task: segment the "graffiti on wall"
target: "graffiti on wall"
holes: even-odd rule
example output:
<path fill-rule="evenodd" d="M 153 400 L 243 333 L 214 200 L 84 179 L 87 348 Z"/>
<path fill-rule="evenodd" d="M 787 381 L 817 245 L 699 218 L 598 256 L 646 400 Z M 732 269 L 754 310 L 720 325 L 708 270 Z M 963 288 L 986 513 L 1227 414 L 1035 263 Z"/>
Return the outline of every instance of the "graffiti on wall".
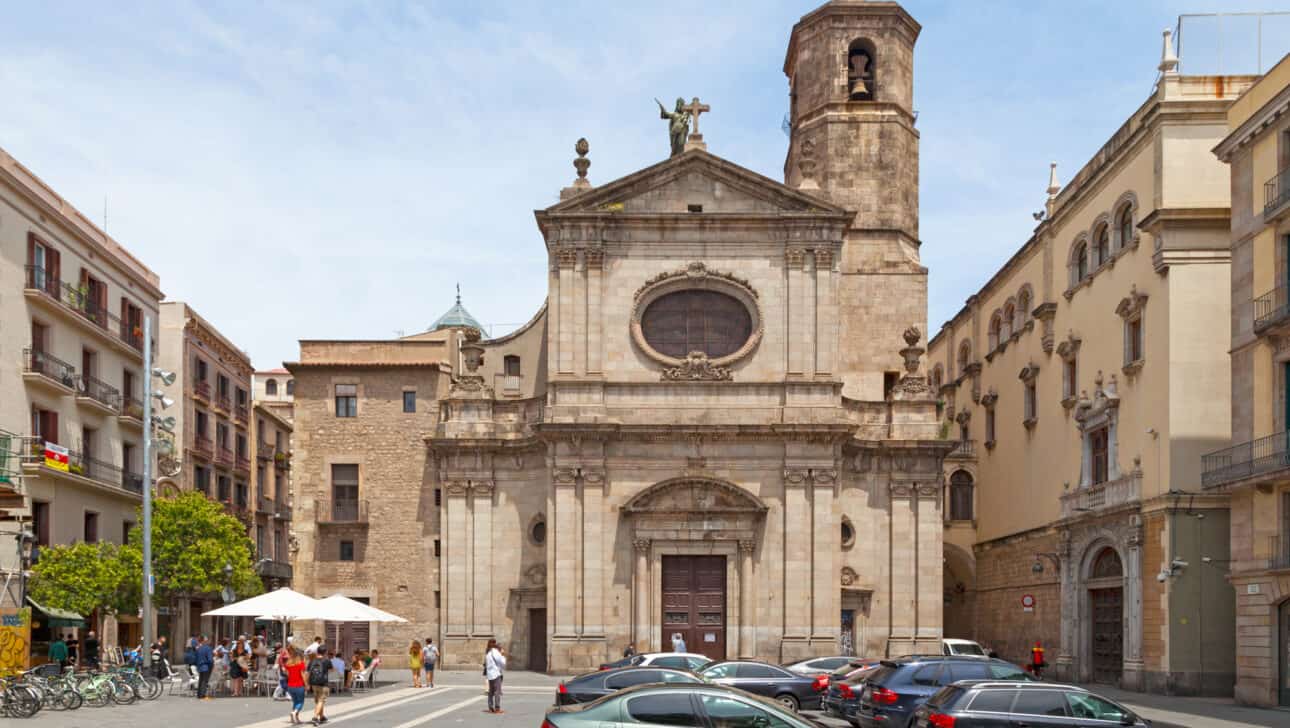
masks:
<path fill-rule="evenodd" d="M 0 608 L 0 677 L 14 675 L 30 668 L 31 608 Z"/>

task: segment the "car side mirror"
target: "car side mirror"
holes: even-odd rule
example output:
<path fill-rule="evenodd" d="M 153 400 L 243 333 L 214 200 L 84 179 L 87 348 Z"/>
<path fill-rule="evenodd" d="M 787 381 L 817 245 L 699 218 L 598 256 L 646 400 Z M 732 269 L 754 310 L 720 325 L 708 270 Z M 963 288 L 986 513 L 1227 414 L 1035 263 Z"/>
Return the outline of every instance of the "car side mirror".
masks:
<path fill-rule="evenodd" d="M 1127 713 L 1121 716 L 1120 725 L 1127 726 L 1134 726 L 1137 722 L 1137 717 L 1131 713 Z"/>

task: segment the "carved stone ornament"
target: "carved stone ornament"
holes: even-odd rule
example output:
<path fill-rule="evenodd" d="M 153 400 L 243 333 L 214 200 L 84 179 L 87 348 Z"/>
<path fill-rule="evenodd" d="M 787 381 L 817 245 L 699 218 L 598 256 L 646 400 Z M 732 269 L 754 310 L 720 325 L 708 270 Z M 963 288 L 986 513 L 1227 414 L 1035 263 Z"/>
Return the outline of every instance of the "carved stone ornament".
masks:
<path fill-rule="evenodd" d="M 753 540 L 740 540 L 738 543 L 738 547 L 741 552 L 749 555 L 753 554 L 757 546 L 757 542 Z"/>
<path fill-rule="evenodd" d="M 466 482 L 462 481 L 449 481 L 444 484 L 444 489 L 449 496 L 463 496 L 467 493 L 468 487 Z"/>
<path fill-rule="evenodd" d="M 818 470 L 812 470 L 811 474 L 813 482 L 822 485 L 827 485 L 835 482 L 837 474 L 835 470 L 829 469 L 822 469 Z"/>
<path fill-rule="evenodd" d="M 786 468 L 784 472 L 784 480 L 786 484 L 795 485 L 800 485 L 805 483 L 809 473 L 805 469 L 793 468 Z"/>
<path fill-rule="evenodd" d="M 1082 341 L 1081 337 L 1076 334 L 1073 330 L 1068 330 L 1067 337 L 1059 343 L 1056 348 L 1058 355 L 1064 359 L 1069 360 L 1073 358 L 1078 354 Z"/>
<path fill-rule="evenodd" d="M 495 486 L 492 481 L 471 481 L 471 492 L 477 497 L 487 498 L 491 496 L 494 490 Z"/>
<path fill-rule="evenodd" d="M 689 354 L 678 366 L 665 369 L 662 374 L 661 379 L 665 381 L 727 381 L 732 380 L 733 376 L 730 368 L 715 366 L 705 353 L 696 351 Z"/>
<path fill-rule="evenodd" d="M 527 585 L 531 587 L 541 587 L 546 585 L 546 568 L 544 564 L 535 564 L 524 571 L 524 580 Z"/>
<path fill-rule="evenodd" d="M 575 145 L 575 151 L 578 156 L 572 163 L 575 168 L 577 173 L 577 178 L 572 186 L 582 189 L 590 188 L 591 184 L 587 179 L 587 172 L 591 162 L 586 157 L 589 151 L 589 142 L 584 138 L 579 138 Z"/>
<path fill-rule="evenodd" d="M 582 473 L 585 485 L 597 486 L 602 485 L 605 481 L 605 474 L 603 471 L 593 470 L 586 470 L 584 469 Z"/>
<path fill-rule="evenodd" d="M 636 539 L 632 541 L 634 550 L 638 553 L 647 553 L 650 547 L 651 539 Z"/>
<path fill-rule="evenodd" d="M 758 346 L 764 335 L 764 322 L 756 290 L 744 279 L 729 273 L 710 270 L 703 262 L 695 261 L 680 269 L 662 273 L 647 280 L 635 293 L 630 322 L 630 334 L 638 349 L 652 360 L 668 368 L 663 375 L 664 380 L 684 381 L 691 380 L 728 380 L 732 378 L 726 367 L 750 355 Z M 641 319 L 651 303 L 665 295 L 684 290 L 711 290 L 733 298 L 745 307 L 751 320 L 751 332 L 744 344 L 732 353 L 709 359 L 704 354 L 697 355 L 693 352 L 683 358 L 663 354 L 654 349 L 645 338 Z"/>
<path fill-rule="evenodd" d="M 992 408 L 997 403 L 998 397 L 997 391 L 992 386 L 981 398 L 980 404 L 987 408 Z"/>
<path fill-rule="evenodd" d="M 858 574 L 850 567 L 844 567 L 841 569 L 840 580 L 842 586 L 851 586 L 858 582 Z"/>
<path fill-rule="evenodd" d="M 1133 284 L 1128 295 L 1120 301 L 1115 310 L 1120 317 L 1127 320 L 1138 314 L 1145 306 L 1148 296 L 1137 291 L 1136 284 Z"/>
<path fill-rule="evenodd" d="M 965 406 L 954 418 L 959 425 L 965 425 L 969 423 L 971 418 L 971 411 Z"/>
<path fill-rule="evenodd" d="M 1031 361 L 1019 373 L 1019 379 L 1025 382 L 1031 382 L 1035 380 L 1039 373 L 1039 366 Z"/>
<path fill-rule="evenodd" d="M 1114 372 L 1111 376 L 1110 382 L 1104 387 L 1103 372 L 1099 370 L 1095 378 L 1095 387 L 1093 395 L 1090 399 L 1086 392 L 1081 392 L 1081 396 L 1075 408 L 1074 418 L 1081 423 L 1098 417 L 1109 410 L 1118 408 L 1120 401 L 1118 394 L 1118 383 Z"/>
<path fill-rule="evenodd" d="M 552 481 L 558 485 L 573 485 L 576 481 L 576 471 L 571 468 L 556 468 L 552 474 Z"/>

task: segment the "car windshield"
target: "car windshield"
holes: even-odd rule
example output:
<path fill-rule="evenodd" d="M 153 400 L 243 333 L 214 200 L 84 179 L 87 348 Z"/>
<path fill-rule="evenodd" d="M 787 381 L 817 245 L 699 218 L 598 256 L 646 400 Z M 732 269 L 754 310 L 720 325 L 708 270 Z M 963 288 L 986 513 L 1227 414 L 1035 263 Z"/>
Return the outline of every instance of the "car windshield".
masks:
<path fill-rule="evenodd" d="M 950 643 L 951 654 L 958 655 L 962 655 L 985 656 L 985 652 L 978 644 L 970 642 L 962 643 Z"/>

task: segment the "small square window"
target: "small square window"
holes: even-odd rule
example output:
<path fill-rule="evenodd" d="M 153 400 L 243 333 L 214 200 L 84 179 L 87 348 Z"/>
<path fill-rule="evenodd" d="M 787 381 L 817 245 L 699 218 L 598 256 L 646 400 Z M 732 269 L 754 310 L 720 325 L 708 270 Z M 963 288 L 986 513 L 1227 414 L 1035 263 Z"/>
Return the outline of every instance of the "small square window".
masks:
<path fill-rule="evenodd" d="M 354 561 L 354 545 L 353 541 L 347 540 L 342 540 L 339 544 L 339 561 Z"/>
<path fill-rule="evenodd" d="M 442 490 L 439 488 L 434 488 L 434 505 L 439 508 L 442 504 Z"/>
<path fill-rule="evenodd" d="M 353 384 L 337 384 L 335 387 L 335 411 L 337 417 L 356 417 L 357 411 L 357 386 Z"/>
<path fill-rule="evenodd" d="M 414 413 L 416 410 L 416 391 L 405 391 L 402 393 L 403 399 L 403 412 L 408 413 Z"/>
<path fill-rule="evenodd" d="M 440 605 L 441 599 L 439 590 L 434 590 L 434 608 L 437 609 L 441 608 Z"/>
<path fill-rule="evenodd" d="M 435 559 L 441 557 L 441 543 L 439 539 L 435 539 L 433 542 L 433 551 Z"/>

